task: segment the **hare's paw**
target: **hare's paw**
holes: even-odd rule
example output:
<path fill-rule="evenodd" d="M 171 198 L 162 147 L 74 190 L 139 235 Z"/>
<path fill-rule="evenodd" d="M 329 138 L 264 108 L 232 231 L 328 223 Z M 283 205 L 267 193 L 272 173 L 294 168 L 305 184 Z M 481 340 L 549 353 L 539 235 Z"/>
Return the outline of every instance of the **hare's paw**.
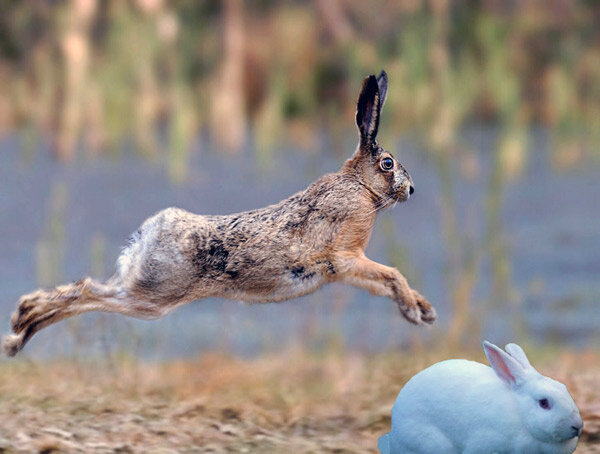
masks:
<path fill-rule="evenodd" d="M 17 309 L 13 314 L 11 318 L 11 328 L 17 334 L 22 331 L 29 322 L 35 315 L 34 313 L 39 304 L 40 298 L 39 292 L 34 292 L 20 298 Z"/>
<path fill-rule="evenodd" d="M 6 355 L 10 357 L 14 356 L 22 349 L 23 345 L 24 335 L 22 334 L 18 335 L 12 334 L 7 334 L 2 340 L 2 348 Z"/>
<path fill-rule="evenodd" d="M 416 303 L 419 309 L 421 322 L 428 324 L 432 324 L 436 320 L 437 316 L 436 312 L 433 306 L 428 302 L 426 298 L 417 291 L 413 290 L 413 296 L 415 297 Z"/>
<path fill-rule="evenodd" d="M 421 311 L 418 304 L 416 299 L 412 294 L 408 294 L 403 297 L 399 300 L 397 300 L 398 307 L 401 313 L 405 319 L 409 322 L 413 324 L 418 325 L 422 323 L 421 316 Z"/>

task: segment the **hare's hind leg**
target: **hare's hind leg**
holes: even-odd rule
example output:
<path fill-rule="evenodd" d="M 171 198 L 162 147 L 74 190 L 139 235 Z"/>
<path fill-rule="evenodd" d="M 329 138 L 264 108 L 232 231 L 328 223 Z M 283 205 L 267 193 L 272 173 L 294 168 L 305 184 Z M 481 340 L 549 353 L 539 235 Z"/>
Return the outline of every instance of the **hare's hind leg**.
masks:
<path fill-rule="evenodd" d="M 131 297 L 120 285 L 103 284 L 95 281 L 90 278 L 86 278 L 74 283 L 64 285 L 48 290 L 39 290 L 21 297 L 17 309 L 11 318 L 11 327 L 14 333 L 6 336 L 3 340 L 3 348 L 7 355 L 12 356 L 19 352 L 36 332 L 50 325 L 69 317 L 86 312 L 96 311 L 116 313 L 141 318 L 151 319 L 163 316 L 166 310 L 152 303 L 147 303 Z"/>
<path fill-rule="evenodd" d="M 345 267 L 344 280 L 352 285 L 363 288 L 376 295 L 390 297 L 396 302 L 401 313 L 408 321 L 414 324 L 432 324 L 436 318 L 436 312 L 432 305 L 419 293 L 410 287 L 405 277 L 396 269 L 375 262 L 362 255 L 354 257 L 344 258 Z"/>

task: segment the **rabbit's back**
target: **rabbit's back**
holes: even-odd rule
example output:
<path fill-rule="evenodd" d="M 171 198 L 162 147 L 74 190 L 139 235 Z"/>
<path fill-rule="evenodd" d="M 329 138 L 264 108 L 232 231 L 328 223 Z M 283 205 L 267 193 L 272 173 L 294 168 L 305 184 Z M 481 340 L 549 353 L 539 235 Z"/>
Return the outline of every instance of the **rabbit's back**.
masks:
<path fill-rule="evenodd" d="M 511 450 L 510 445 L 515 439 L 524 438 L 519 443 L 525 442 L 525 435 L 516 416 L 516 405 L 508 388 L 500 382 L 491 368 L 476 362 L 464 360 L 448 360 L 433 365 L 413 377 L 400 392 L 392 410 L 392 430 L 390 435 L 391 452 L 440 453 L 491 452 L 519 452 Z M 499 415 L 502 415 L 502 425 L 499 424 Z"/>

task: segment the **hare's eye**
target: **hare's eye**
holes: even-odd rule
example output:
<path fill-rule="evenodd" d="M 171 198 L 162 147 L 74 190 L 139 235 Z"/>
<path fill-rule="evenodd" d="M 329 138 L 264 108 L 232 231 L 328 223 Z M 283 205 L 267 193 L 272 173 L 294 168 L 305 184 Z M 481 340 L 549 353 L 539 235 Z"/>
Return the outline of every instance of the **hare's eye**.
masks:
<path fill-rule="evenodd" d="M 392 169 L 394 165 L 394 162 L 392 158 L 386 157 L 380 161 L 380 166 L 382 169 L 383 170 L 387 171 Z"/>
<path fill-rule="evenodd" d="M 549 410 L 550 408 L 550 404 L 548 400 L 549 399 L 544 398 L 539 400 L 538 401 L 539 405 L 542 409 Z"/>

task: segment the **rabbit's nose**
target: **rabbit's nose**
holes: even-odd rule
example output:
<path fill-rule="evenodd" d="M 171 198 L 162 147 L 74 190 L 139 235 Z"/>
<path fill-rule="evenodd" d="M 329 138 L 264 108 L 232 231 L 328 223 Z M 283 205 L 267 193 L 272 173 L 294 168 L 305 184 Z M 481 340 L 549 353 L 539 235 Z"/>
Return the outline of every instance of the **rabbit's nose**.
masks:
<path fill-rule="evenodd" d="M 582 431 L 583 425 L 572 425 L 571 428 L 573 432 L 573 437 L 578 437 L 581 435 Z"/>
<path fill-rule="evenodd" d="M 414 192 L 414 186 L 411 184 L 409 188 L 409 193 L 411 196 Z"/>

